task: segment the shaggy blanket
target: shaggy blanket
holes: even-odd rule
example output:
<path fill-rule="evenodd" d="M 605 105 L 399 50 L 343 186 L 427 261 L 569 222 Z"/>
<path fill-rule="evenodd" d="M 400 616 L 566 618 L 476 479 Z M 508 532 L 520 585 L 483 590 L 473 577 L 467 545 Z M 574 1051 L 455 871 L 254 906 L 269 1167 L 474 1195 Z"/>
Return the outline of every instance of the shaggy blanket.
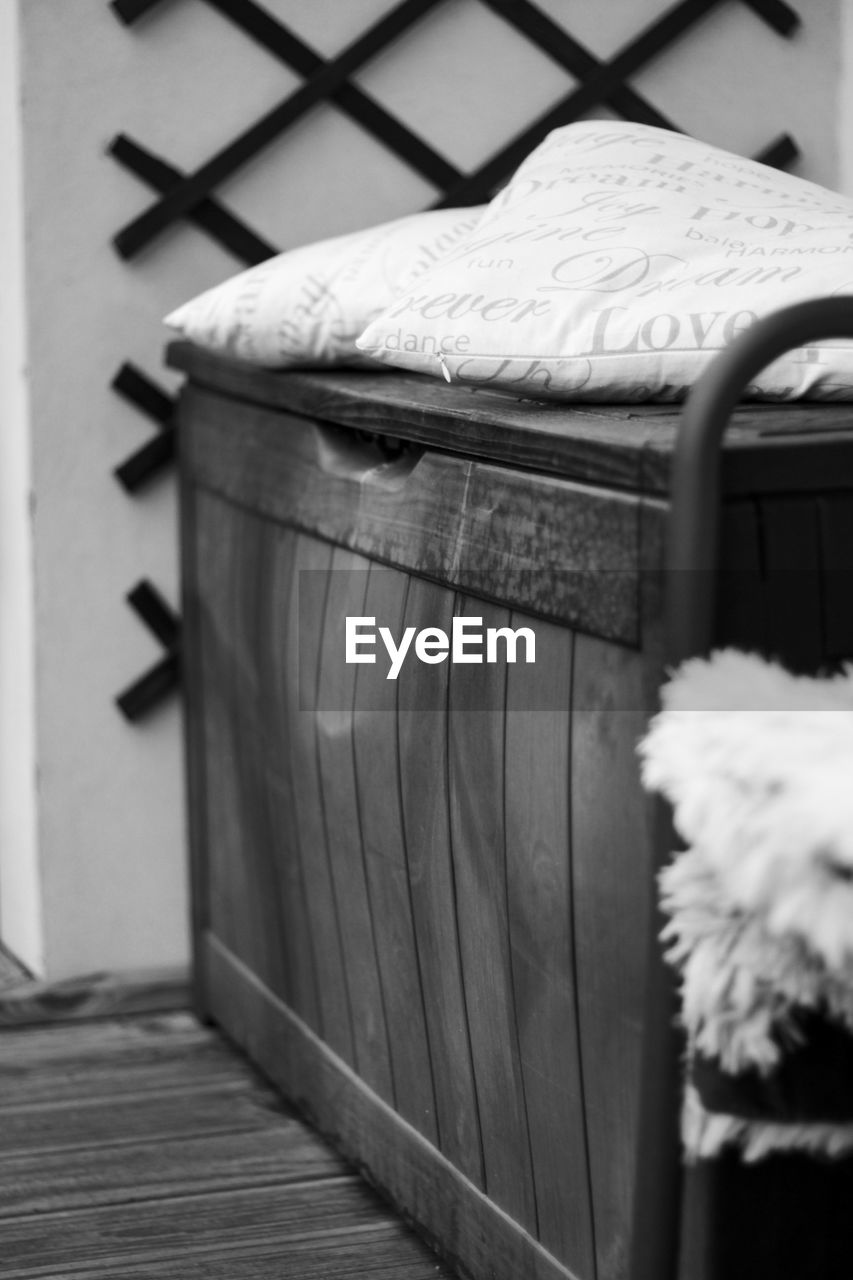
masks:
<path fill-rule="evenodd" d="M 853 666 L 828 679 L 795 676 L 753 655 L 725 650 L 684 664 L 662 690 L 662 708 L 640 746 L 643 783 L 669 800 L 676 830 L 687 845 L 660 875 L 661 902 L 669 921 L 663 933 L 668 959 L 680 974 L 683 1022 L 688 1042 L 688 1073 L 682 1127 L 687 1156 L 712 1156 L 728 1145 L 737 1145 L 748 1160 L 778 1149 L 796 1148 L 836 1155 L 853 1149 L 853 816 Z"/>

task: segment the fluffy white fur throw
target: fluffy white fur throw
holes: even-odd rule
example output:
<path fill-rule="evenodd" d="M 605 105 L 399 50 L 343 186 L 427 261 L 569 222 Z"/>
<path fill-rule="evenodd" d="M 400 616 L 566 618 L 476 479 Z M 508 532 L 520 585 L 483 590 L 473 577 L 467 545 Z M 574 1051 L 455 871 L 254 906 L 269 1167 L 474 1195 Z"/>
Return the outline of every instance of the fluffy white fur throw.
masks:
<path fill-rule="evenodd" d="M 682 980 L 683 1015 L 690 1050 L 717 1059 L 724 1072 L 770 1071 L 797 1035 L 794 1010 L 818 1009 L 853 1031 L 853 667 L 827 679 L 797 677 L 753 655 L 721 650 L 706 660 L 687 661 L 662 690 L 663 707 L 640 746 L 643 783 L 671 801 L 676 829 L 688 845 L 660 875 L 661 901 L 670 919 L 663 936 Z M 765 1124 L 706 1114 L 695 1091 L 687 1088 L 683 1130 L 688 1155 L 709 1155 L 733 1141 L 752 1159 L 774 1148 L 796 1146 L 836 1153 L 853 1146 L 853 1127 Z"/>

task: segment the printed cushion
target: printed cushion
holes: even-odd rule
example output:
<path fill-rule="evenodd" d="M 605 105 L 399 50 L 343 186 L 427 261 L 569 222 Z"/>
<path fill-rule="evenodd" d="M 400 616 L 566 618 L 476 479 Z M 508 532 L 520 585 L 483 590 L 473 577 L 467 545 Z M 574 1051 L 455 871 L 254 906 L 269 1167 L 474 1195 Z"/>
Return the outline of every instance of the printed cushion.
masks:
<path fill-rule="evenodd" d="M 165 323 L 195 344 L 267 367 L 374 363 L 355 349 L 355 341 L 368 322 L 388 304 L 400 287 L 418 278 L 472 230 L 484 210 L 478 208 L 437 210 L 411 215 L 382 225 L 304 246 L 274 257 L 231 278 L 182 305 L 165 318 Z"/>
<path fill-rule="evenodd" d="M 360 337 L 358 348 L 386 362 L 472 384 L 490 384 L 526 394 L 576 400 L 681 400 L 712 356 L 761 315 L 797 301 L 834 294 L 853 294 L 853 201 L 818 186 L 672 132 L 621 122 L 589 121 L 555 130 L 525 161 L 473 230 L 440 262 L 405 288 Z M 834 341 L 792 352 L 773 363 L 746 392 L 751 397 L 853 399 L 853 345 Z"/>

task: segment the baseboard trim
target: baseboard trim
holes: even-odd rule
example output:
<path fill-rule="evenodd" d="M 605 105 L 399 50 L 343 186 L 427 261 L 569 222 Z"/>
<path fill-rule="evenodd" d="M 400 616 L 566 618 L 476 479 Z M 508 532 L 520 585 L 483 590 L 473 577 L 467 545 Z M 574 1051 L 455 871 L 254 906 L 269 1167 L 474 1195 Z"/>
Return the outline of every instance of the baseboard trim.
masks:
<path fill-rule="evenodd" d="M 0 993 L 0 1028 L 9 1029 L 110 1017 L 167 1013 L 189 1009 L 191 1003 L 189 971 L 185 966 L 111 973 L 99 972 L 53 982 L 23 977 L 20 982 L 4 986 Z"/>
<path fill-rule="evenodd" d="M 277 1086 L 310 1123 L 344 1155 L 452 1266 L 477 1280 L 577 1280 L 558 1261 L 450 1163 L 426 1139 L 386 1104 L 234 955 L 209 932 L 203 938 L 209 1014 Z"/>

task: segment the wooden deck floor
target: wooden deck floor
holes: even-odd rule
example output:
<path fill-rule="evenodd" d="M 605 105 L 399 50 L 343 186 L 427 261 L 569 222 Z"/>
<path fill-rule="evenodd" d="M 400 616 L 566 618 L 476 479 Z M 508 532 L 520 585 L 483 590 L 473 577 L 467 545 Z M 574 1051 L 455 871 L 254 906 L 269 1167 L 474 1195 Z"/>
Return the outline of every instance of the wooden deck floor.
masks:
<path fill-rule="evenodd" d="M 200 1027 L 188 1013 L 0 1031 L 0 1278 L 44 1277 L 109 1280 L 309 1280 L 313 1277 L 357 1277 L 361 1280 L 449 1280 L 452 1274 L 324 1143 L 299 1121 L 216 1032 Z"/>

